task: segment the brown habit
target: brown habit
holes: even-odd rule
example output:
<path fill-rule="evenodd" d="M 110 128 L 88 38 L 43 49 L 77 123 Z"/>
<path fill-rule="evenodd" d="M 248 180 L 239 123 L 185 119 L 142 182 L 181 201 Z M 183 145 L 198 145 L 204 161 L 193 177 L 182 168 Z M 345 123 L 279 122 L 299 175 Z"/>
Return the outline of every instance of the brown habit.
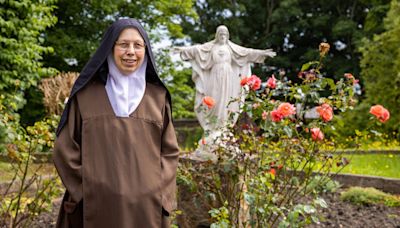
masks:
<path fill-rule="evenodd" d="M 75 95 L 71 102 L 67 122 L 57 137 L 54 154 L 54 162 L 67 190 L 60 211 L 57 227 L 83 227 L 87 228 L 116 227 L 120 228 L 143 227 L 168 227 L 166 214 L 172 210 L 175 193 L 175 178 L 179 152 L 174 129 L 171 121 L 169 101 L 166 96 L 167 92 L 163 87 L 149 83 L 146 84 L 145 94 L 138 108 L 128 117 L 116 117 L 107 96 L 104 84 L 97 80 L 93 80 Z"/>

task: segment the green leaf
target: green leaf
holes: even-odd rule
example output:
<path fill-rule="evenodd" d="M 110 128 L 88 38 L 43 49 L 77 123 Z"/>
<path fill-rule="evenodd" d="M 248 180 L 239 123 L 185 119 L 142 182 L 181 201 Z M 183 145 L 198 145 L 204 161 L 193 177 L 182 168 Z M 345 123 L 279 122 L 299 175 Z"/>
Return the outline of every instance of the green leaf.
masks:
<path fill-rule="evenodd" d="M 310 214 L 312 214 L 316 212 L 316 210 L 313 206 L 309 205 L 304 205 L 303 209 L 305 213 Z"/>
<path fill-rule="evenodd" d="M 301 70 L 301 71 L 305 71 L 309 69 L 312 65 L 318 65 L 319 63 L 319 61 L 312 61 L 307 63 L 306 63 L 302 65 Z"/>
<path fill-rule="evenodd" d="M 323 208 L 328 208 L 328 206 L 326 202 L 323 198 L 319 198 L 318 196 L 318 198 L 314 200 L 314 204 L 315 204 Z"/>

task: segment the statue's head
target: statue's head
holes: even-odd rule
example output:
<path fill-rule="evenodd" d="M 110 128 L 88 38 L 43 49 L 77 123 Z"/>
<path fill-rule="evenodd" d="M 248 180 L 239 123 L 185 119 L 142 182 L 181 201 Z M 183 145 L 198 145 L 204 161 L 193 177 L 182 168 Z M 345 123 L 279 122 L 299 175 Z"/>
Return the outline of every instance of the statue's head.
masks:
<path fill-rule="evenodd" d="M 220 25 L 219 27 L 218 25 L 216 32 L 216 36 L 215 38 L 218 43 L 226 43 L 229 39 L 229 33 L 228 28 L 224 25 Z"/>

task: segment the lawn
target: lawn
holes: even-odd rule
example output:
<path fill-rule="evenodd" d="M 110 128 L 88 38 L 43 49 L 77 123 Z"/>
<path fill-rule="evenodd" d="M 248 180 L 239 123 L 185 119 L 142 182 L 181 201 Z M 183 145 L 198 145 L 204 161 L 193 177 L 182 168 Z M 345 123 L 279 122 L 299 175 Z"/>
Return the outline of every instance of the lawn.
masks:
<path fill-rule="evenodd" d="M 387 177 L 392 178 L 400 178 L 400 154 L 399 153 L 395 154 L 349 154 L 344 156 L 349 159 L 350 162 L 340 173 L 358 174 Z M 11 180 L 13 176 L 13 173 L 11 173 L 11 165 L 6 162 L 0 161 L 0 183 Z M 55 174 L 55 169 L 52 163 L 47 163 L 40 169 L 40 173 L 45 175 L 48 174 Z M 38 168 L 39 164 L 34 164 L 34 168 Z"/>
<path fill-rule="evenodd" d="M 345 155 L 345 157 L 349 159 L 350 162 L 340 173 L 358 174 L 387 177 L 394 178 L 400 178 L 400 154 L 398 153 L 396 154 L 353 154 Z"/>

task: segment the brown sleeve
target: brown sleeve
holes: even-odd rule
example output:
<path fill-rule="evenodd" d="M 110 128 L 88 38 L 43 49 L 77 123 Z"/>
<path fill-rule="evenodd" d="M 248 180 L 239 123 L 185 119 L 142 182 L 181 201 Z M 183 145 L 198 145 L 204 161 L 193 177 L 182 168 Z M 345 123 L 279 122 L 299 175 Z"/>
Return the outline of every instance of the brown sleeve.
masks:
<path fill-rule="evenodd" d="M 54 163 L 60 177 L 63 183 L 72 199 L 72 201 L 78 203 L 82 198 L 83 191 L 82 187 L 81 154 L 81 128 L 82 122 L 81 117 L 76 98 L 71 101 L 67 122 L 56 139 L 55 144 L 53 158 Z"/>
<path fill-rule="evenodd" d="M 161 154 L 162 180 L 162 204 L 165 210 L 169 213 L 172 211 L 176 192 L 176 174 L 178 162 L 179 154 L 179 149 L 175 132 L 172 122 L 171 113 L 171 109 L 167 98 L 166 102 L 164 114 L 164 125 L 162 137 Z"/>

